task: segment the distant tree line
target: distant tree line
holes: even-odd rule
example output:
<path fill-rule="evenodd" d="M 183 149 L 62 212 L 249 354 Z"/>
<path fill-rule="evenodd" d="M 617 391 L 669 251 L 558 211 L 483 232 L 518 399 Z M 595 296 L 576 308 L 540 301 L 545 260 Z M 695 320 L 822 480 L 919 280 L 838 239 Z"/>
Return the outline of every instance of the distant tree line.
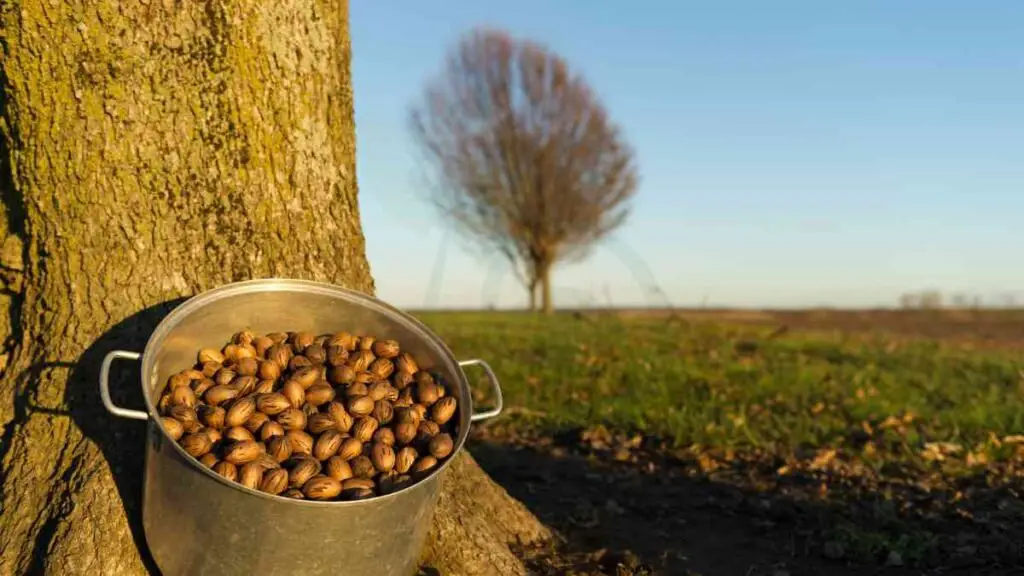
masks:
<path fill-rule="evenodd" d="M 951 293 L 946 295 L 937 290 L 923 290 L 925 291 L 903 293 L 899 298 L 899 306 L 903 309 L 940 309 L 944 308 L 963 309 L 1004 308 L 1018 308 L 1018 292 L 1008 292 L 986 299 L 979 295 L 960 292 Z"/>

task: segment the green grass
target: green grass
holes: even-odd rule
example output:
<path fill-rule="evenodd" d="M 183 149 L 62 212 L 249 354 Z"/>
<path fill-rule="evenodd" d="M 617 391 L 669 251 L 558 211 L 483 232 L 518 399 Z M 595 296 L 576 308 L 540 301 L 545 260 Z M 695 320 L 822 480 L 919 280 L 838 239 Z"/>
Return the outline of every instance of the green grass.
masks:
<path fill-rule="evenodd" d="M 680 446 L 694 445 L 786 456 L 830 446 L 877 466 L 895 458 L 920 467 L 937 466 L 924 456 L 926 442 L 951 442 L 963 448 L 942 466 L 982 454 L 988 462 L 1015 457 L 1016 449 L 997 440 L 1024 431 L 1024 357 L 1019 351 L 971 350 L 942 342 L 837 333 L 790 333 L 769 341 L 770 328 L 676 323 L 660 318 L 625 320 L 609 314 L 580 320 L 567 313 L 547 318 L 519 313 L 449 312 L 417 314 L 446 340 L 459 358 L 480 357 L 488 361 L 498 373 L 512 421 L 544 428 L 602 425 L 663 437 Z M 482 379 L 473 378 L 478 394 L 487 388 Z M 756 350 L 750 351 L 747 342 L 756 342 Z"/>
<path fill-rule="evenodd" d="M 796 523 L 811 522 L 823 542 L 848 558 L 884 562 L 892 554 L 913 565 L 927 558 L 944 558 L 959 545 L 948 536 L 966 530 L 970 523 L 937 529 L 934 519 L 976 514 L 993 519 L 1013 542 L 1016 527 L 996 505 L 1019 488 L 1019 471 L 1024 465 L 1024 431 L 1024 352 L 1007 347 L 964 346 L 964 340 L 928 340 L 875 331 L 871 333 L 790 331 L 772 338 L 772 326 L 689 323 L 653 317 L 626 320 L 614 314 L 537 316 L 523 313 L 451 312 L 417 314 L 446 340 L 459 358 L 481 357 L 490 363 L 500 378 L 506 403 L 501 429 L 545 433 L 566 428 L 604 426 L 614 431 L 654 436 L 679 451 L 704 474 L 778 495 L 794 489 L 829 505 L 830 515 L 796 516 Z M 480 374 L 470 372 L 476 400 L 486 405 L 486 382 Z M 938 508 L 919 505 L 921 494 L 934 494 Z"/>

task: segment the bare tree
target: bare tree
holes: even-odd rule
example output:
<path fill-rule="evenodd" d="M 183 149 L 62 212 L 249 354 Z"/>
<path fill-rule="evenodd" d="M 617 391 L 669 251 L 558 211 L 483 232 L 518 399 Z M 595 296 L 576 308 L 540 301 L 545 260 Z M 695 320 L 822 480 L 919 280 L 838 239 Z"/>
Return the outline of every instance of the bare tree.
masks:
<path fill-rule="evenodd" d="M 454 226 L 481 247 L 498 250 L 509 260 L 529 294 L 530 308 L 536 310 L 538 289 L 546 312 L 552 312 L 551 271 L 556 263 L 583 259 L 592 246 L 625 222 L 638 181 L 633 151 L 583 78 L 570 70 L 565 60 L 536 42 L 515 38 L 503 31 L 480 28 L 467 33 L 450 52 L 439 75 L 427 84 L 421 99 L 410 110 L 410 124 L 415 141 L 424 152 L 430 169 L 429 199 Z"/>

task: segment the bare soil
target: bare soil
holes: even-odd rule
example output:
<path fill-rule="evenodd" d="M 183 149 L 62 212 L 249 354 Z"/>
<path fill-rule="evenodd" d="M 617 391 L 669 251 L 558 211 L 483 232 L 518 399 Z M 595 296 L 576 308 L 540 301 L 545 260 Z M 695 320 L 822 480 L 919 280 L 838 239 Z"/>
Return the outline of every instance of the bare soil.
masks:
<path fill-rule="evenodd" d="M 622 309 L 605 311 L 579 311 L 580 314 L 612 313 L 625 317 L 674 317 L 685 321 L 775 326 L 790 329 L 835 331 L 859 333 L 873 332 L 919 338 L 950 340 L 981 347 L 1004 347 L 1024 349 L 1024 309 L 965 309 L 903 310 L 887 309 L 865 310 L 810 309 L 802 310 L 676 309 Z"/>

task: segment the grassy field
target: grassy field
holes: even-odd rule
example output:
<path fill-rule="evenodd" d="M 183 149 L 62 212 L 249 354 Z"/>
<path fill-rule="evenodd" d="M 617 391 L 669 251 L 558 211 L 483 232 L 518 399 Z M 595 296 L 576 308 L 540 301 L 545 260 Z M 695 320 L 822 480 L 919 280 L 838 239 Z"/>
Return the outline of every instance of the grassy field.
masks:
<path fill-rule="evenodd" d="M 622 463 L 638 471 L 663 469 L 775 498 L 833 506 L 808 527 L 798 514 L 781 525 L 805 534 L 815 551 L 804 555 L 838 562 L 922 566 L 955 563 L 971 566 L 1012 564 L 1019 551 L 1012 542 L 1021 535 L 1021 476 L 1024 453 L 1024 335 L 1016 316 L 1001 316 L 1002 321 L 974 321 L 958 316 L 879 315 L 879 322 L 838 314 L 831 323 L 822 313 L 797 316 L 704 315 L 694 320 L 669 314 L 562 314 L 547 318 L 518 313 L 482 312 L 424 312 L 417 315 L 444 337 L 457 356 L 486 358 L 501 378 L 507 414 L 481 432 L 492 445 L 529 444 L 532 449 Z M 1009 539 L 992 548 L 975 544 L 975 538 L 994 543 L 993 532 Z M 483 379 L 474 382 L 480 403 L 487 401 Z M 692 560 L 663 570 L 692 569 Z"/>

